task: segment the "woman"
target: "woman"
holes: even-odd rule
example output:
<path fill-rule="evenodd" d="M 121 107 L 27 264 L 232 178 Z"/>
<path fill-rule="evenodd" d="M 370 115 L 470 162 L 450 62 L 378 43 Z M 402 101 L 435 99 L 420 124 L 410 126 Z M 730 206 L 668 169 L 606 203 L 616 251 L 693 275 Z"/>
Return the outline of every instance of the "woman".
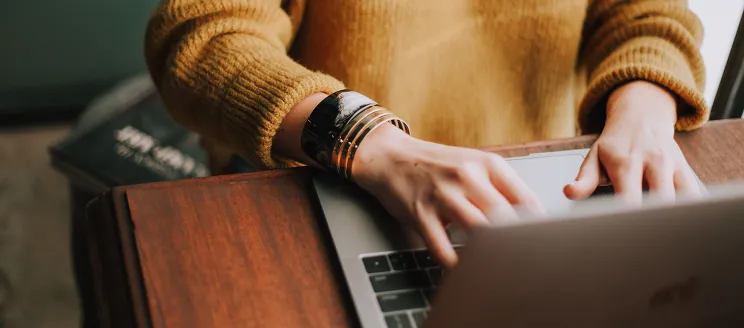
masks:
<path fill-rule="evenodd" d="M 308 164 L 333 170 L 375 195 L 394 216 L 416 226 L 434 254 L 445 267 L 456 264 L 456 257 L 442 226 L 451 221 L 468 228 L 489 223 L 486 217 L 513 218 L 513 205 L 540 211 L 540 203 L 502 158 L 472 148 L 485 146 L 573 136 L 578 132 L 601 133 L 574 182 L 563 190 L 570 199 L 588 198 L 598 184 L 603 167 L 619 195 L 638 201 L 644 186 L 672 198 L 676 191 L 698 193 L 696 181 L 673 137 L 676 130 L 691 130 L 706 122 L 709 112 L 703 100 L 704 68 L 699 51 L 702 35 L 702 25 L 683 0 L 458 0 L 164 0 L 149 25 L 146 49 L 148 66 L 162 97 L 176 119 L 262 169 Z"/>

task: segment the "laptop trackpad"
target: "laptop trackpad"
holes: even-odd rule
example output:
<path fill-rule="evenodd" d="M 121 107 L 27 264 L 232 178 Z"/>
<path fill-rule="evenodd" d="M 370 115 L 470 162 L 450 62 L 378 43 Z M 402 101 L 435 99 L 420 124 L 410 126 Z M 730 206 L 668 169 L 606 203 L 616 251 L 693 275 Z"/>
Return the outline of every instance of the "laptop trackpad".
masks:
<path fill-rule="evenodd" d="M 535 193 L 549 214 L 561 213 L 570 210 L 572 203 L 563 193 L 563 188 L 568 184 L 575 180 L 584 158 L 581 154 L 563 154 L 554 156 L 526 157 L 507 159 L 508 163 L 514 168 L 517 173 Z"/>
<path fill-rule="evenodd" d="M 512 166 L 520 177 L 536 195 L 542 203 L 546 211 L 551 214 L 563 213 L 570 210 L 573 202 L 564 195 L 563 190 L 565 185 L 575 180 L 584 159 L 582 153 L 562 154 L 539 153 L 534 156 L 506 158 L 507 162 Z M 467 235 L 460 227 L 454 225 L 448 230 L 454 243 L 466 243 Z"/>

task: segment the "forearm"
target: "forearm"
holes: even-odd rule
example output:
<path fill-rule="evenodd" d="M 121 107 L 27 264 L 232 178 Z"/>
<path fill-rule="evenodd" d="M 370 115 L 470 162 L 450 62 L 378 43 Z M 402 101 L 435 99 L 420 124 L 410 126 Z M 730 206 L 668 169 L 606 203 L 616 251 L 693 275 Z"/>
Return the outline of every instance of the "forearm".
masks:
<path fill-rule="evenodd" d="M 148 68 L 165 104 L 176 120 L 203 136 L 216 141 L 238 154 L 257 168 L 267 169 L 290 166 L 296 163 L 279 154 L 297 154 L 291 148 L 281 147 L 279 152 L 273 153 L 273 142 L 281 124 L 293 105 L 316 93 L 330 94 L 342 88 L 344 84 L 330 76 L 309 70 L 287 56 L 286 50 L 291 34 L 289 25 L 276 23 L 286 19 L 286 15 L 277 2 L 232 1 L 166 0 L 149 23 L 145 50 Z"/>
<path fill-rule="evenodd" d="M 317 106 L 327 95 L 322 93 L 315 93 L 304 99 L 292 107 L 288 114 L 284 117 L 274 138 L 272 151 L 277 154 L 318 168 L 320 166 L 301 150 L 301 138 L 304 127 L 311 113 Z"/>
<path fill-rule="evenodd" d="M 694 129 L 706 121 L 709 112 L 702 94 L 705 70 L 699 50 L 702 34 L 702 27 L 697 17 L 681 1 L 658 1 L 616 2 L 607 0 L 594 0 L 588 10 L 585 37 L 582 41 L 582 52 L 580 63 L 588 72 L 587 90 L 580 104 L 580 123 L 584 133 L 596 133 L 601 131 L 605 123 L 608 95 L 614 90 L 618 90 L 637 81 L 647 81 L 660 86 L 675 97 L 676 104 L 672 107 L 677 108 L 676 129 L 681 130 Z"/>

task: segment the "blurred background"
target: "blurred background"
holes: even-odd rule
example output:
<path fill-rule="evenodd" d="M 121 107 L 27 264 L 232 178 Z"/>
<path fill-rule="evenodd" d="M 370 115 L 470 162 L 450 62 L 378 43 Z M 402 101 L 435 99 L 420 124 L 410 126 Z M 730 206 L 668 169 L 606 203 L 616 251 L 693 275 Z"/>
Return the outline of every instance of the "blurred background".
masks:
<path fill-rule="evenodd" d="M 55 1 L 36 0 L 32 1 L 1 1 L 0 6 L 0 137 L 0 327 L 79 327 L 79 303 L 73 280 L 69 249 L 71 220 L 81 217 L 80 209 L 93 195 L 115 185 L 207 175 L 204 153 L 199 149 L 197 139 L 165 116 L 146 74 L 142 52 L 145 24 L 157 0 L 102 1 L 82 0 Z M 706 33 L 702 51 L 708 72 L 706 99 L 712 105 L 718 97 L 728 97 L 741 68 L 742 52 L 730 54 L 744 10 L 744 0 L 690 0 L 690 5 L 703 21 Z M 122 151 L 121 145 L 134 136 L 153 138 L 165 151 L 143 154 L 164 163 L 176 164 L 155 170 L 139 166 Z M 105 175 L 107 171 L 123 172 L 115 176 Z M 731 82 L 719 83 L 727 74 Z"/>
<path fill-rule="evenodd" d="M 29 1 L 3 1 L 0 5 L 0 34 L 4 48 L 0 55 L 0 108 L 7 116 L 29 116 L 33 119 L 41 119 L 40 114 L 48 114 L 50 119 L 72 114 L 91 99 L 125 77 L 142 72 L 144 65 L 142 56 L 143 30 L 149 15 L 158 0 L 105 1 L 73 0 L 61 2 L 42 0 Z"/>

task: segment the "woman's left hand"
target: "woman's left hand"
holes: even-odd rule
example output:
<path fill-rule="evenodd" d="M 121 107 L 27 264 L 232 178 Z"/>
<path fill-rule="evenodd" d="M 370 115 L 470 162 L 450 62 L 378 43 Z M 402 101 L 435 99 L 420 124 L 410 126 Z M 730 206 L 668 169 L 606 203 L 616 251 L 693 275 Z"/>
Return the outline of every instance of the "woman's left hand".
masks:
<path fill-rule="evenodd" d="M 638 81 L 629 83 L 617 89 L 610 96 L 607 103 L 607 116 L 604 129 L 588 154 L 575 181 L 565 187 L 564 192 L 569 199 L 581 199 L 589 197 L 600 183 L 603 168 L 613 185 L 615 194 L 633 202 L 640 202 L 644 186 L 661 197 L 674 198 L 676 193 L 681 193 L 698 195 L 701 191 L 696 179 L 674 138 L 674 126 L 677 118 L 675 98 L 665 90 L 651 83 Z"/>

